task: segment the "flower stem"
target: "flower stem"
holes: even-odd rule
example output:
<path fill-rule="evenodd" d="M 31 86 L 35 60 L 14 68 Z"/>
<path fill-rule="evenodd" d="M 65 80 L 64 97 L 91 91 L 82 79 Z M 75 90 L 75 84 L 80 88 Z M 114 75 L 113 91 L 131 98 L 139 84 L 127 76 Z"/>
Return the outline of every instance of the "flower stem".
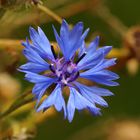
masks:
<path fill-rule="evenodd" d="M 32 95 L 27 98 L 26 98 L 29 94 L 30 91 L 28 91 L 26 92 L 20 96 L 14 101 L 16 102 L 12 102 L 14 103 L 4 112 L 0 114 L 0 120 L 6 117 L 10 114 L 24 105 L 25 105 L 33 101 L 33 96 Z"/>
<path fill-rule="evenodd" d="M 55 13 L 47 7 L 44 6 L 39 3 L 37 3 L 36 6 L 37 8 L 45 13 L 51 17 L 59 23 L 61 24 L 62 22 L 62 18 Z"/>

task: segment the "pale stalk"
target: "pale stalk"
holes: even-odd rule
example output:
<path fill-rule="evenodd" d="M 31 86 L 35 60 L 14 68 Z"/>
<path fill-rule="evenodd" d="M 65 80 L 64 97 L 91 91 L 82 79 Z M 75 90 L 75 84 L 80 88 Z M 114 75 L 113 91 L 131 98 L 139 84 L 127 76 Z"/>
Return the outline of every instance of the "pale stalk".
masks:
<path fill-rule="evenodd" d="M 28 91 L 24 93 L 15 100 L 12 104 L 7 110 L 0 114 L 0 120 L 6 117 L 13 112 L 23 106 L 31 102 L 33 102 L 33 96 L 31 94 L 28 94 L 32 92 L 30 91 Z M 27 98 L 25 98 L 29 95 L 31 95 Z"/>
<path fill-rule="evenodd" d="M 51 17 L 59 23 L 61 24 L 62 22 L 62 18 L 59 16 L 57 14 L 47 7 L 44 6 L 39 3 L 35 5 L 37 6 L 37 8 L 45 13 Z"/>

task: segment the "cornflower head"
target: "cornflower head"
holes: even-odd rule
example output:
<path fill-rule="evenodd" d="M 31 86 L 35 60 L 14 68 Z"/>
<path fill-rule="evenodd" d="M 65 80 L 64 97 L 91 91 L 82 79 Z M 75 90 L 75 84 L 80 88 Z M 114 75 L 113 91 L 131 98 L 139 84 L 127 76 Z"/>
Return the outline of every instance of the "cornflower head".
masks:
<path fill-rule="evenodd" d="M 112 48 L 111 46 L 106 46 L 101 48 L 97 48 L 99 44 L 99 39 L 98 35 L 87 47 L 85 43 L 85 39 L 89 31 L 89 28 L 83 32 L 83 23 L 79 22 L 72 28 L 74 29 L 69 29 L 68 23 L 64 20 L 63 20 L 60 31 L 60 35 L 59 36 L 54 26 L 53 27 L 54 34 L 58 45 L 62 53 L 62 56 L 60 53 L 56 53 L 53 45 L 51 45 L 48 39 L 39 26 L 37 31 L 30 26 L 29 32 L 32 43 L 27 40 L 21 44 L 25 47 L 23 53 L 28 61 L 25 65 L 20 66 L 19 70 L 25 73 L 25 79 L 30 82 L 35 84 L 32 90 L 32 92 L 35 96 L 37 100 L 37 111 L 46 110 L 51 106 L 55 107 L 57 111 L 64 110 L 64 117 L 68 119 L 70 123 L 73 120 L 75 109 L 79 110 L 88 109 L 92 114 L 97 115 L 101 114 L 99 106 L 107 107 L 108 105 L 106 101 L 101 96 L 110 96 L 114 94 L 106 89 L 95 86 L 88 86 L 83 84 L 78 81 L 78 78 L 86 79 L 94 82 L 98 84 L 109 86 L 117 86 L 119 83 L 112 81 L 119 78 L 119 76 L 111 71 L 107 70 L 108 67 L 115 65 L 115 58 L 107 59 L 106 56 Z M 45 100 L 39 105 L 40 101 L 42 97 L 46 92 L 46 91 L 51 85 L 55 85 L 55 87 Z M 63 91 L 64 87 L 68 87 L 70 92 L 68 100 L 66 105 L 63 95 Z"/>

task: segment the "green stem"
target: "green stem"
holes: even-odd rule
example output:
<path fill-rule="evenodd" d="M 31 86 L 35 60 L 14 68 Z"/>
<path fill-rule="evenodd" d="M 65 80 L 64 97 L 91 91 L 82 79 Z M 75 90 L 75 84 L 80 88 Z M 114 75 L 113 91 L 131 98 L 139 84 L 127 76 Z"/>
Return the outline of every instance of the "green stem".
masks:
<path fill-rule="evenodd" d="M 62 18 L 55 13 L 51 10 L 48 8 L 44 6 L 39 3 L 36 4 L 36 5 L 38 9 L 42 11 L 51 17 L 59 23 L 61 24 L 62 22 Z"/>
<path fill-rule="evenodd" d="M 0 120 L 6 117 L 10 114 L 24 105 L 25 105 L 33 101 L 33 96 L 31 96 L 26 99 L 25 98 L 28 94 L 29 92 L 30 91 L 27 92 L 23 94 L 15 100 L 15 101 L 6 111 L 1 114 L 0 115 Z"/>

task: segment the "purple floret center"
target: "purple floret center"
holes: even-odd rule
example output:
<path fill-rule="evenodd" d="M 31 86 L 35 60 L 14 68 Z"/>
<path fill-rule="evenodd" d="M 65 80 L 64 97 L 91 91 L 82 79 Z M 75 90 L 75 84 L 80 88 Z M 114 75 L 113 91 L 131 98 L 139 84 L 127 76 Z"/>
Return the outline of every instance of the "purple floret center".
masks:
<path fill-rule="evenodd" d="M 60 58 L 62 59 L 56 59 L 56 62 L 55 63 L 51 63 L 50 68 L 50 69 L 54 75 L 58 78 L 58 83 L 60 83 L 65 86 L 66 85 L 71 82 L 75 81 L 78 77 L 79 75 L 79 71 L 77 69 L 77 65 L 71 61 L 65 61 L 64 58 Z"/>

